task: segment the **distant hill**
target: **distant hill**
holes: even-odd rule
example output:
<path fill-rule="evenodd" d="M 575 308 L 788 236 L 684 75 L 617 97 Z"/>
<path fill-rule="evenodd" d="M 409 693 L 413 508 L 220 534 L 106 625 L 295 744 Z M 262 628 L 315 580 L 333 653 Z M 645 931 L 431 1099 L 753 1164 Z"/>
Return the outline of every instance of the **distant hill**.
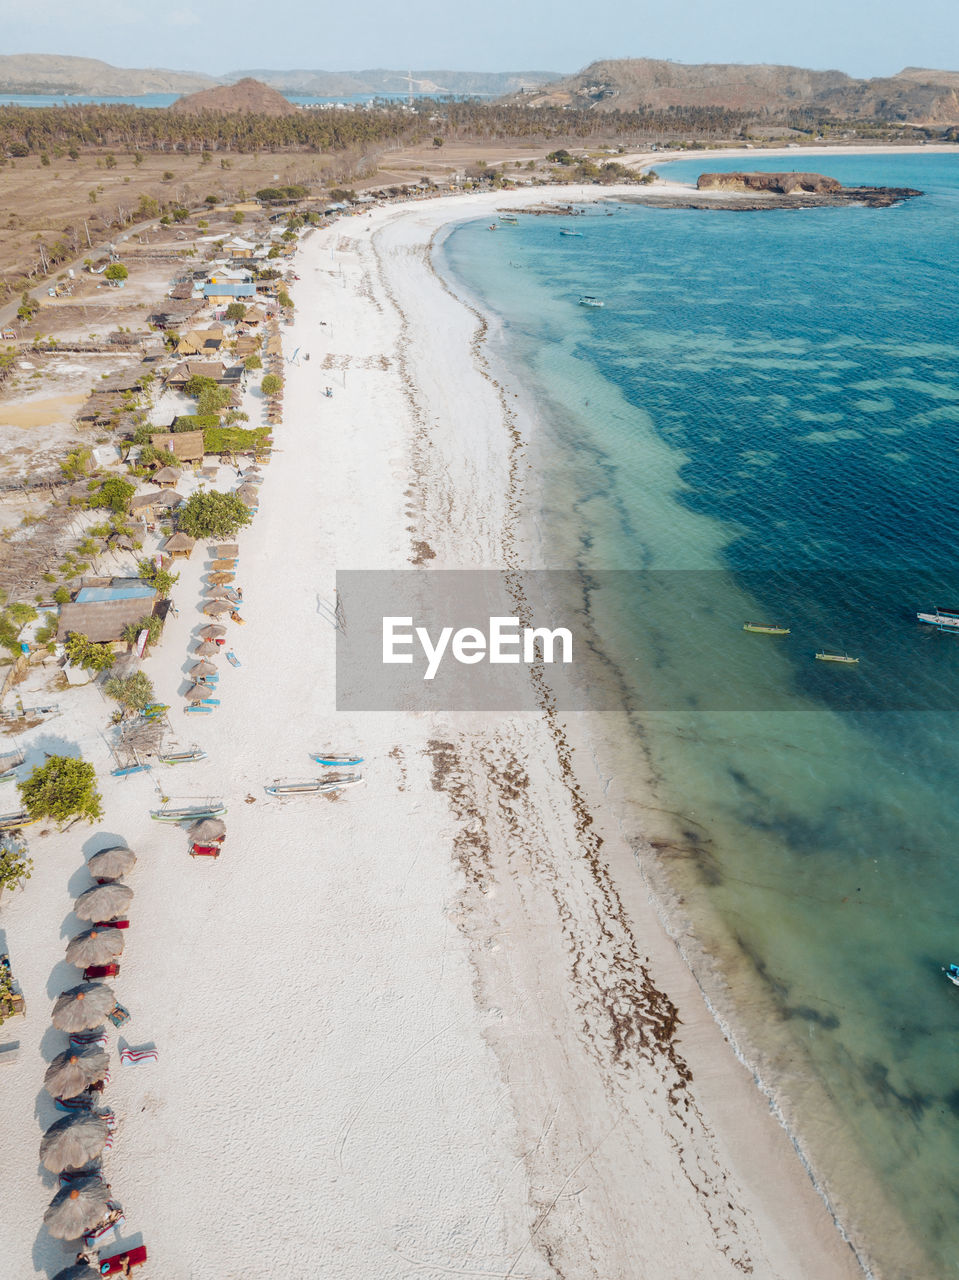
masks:
<path fill-rule="evenodd" d="M 404 93 L 408 91 L 408 72 L 382 69 L 340 72 L 317 70 L 278 71 L 266 69 L 235 71 L 218 76 L 158 69 L 124 69 L 93 59 L 56 55 L 20 54 L 0 56 L 0 91 L 21 94 L 39 93 L 126 96 L 154 93 L 189 93 L 253 78 L 281 92 L 329 97 Z M 413 92 L 498 97 L 523 89 L 540 86 L 559 78 L 559 73 L 543 71 L 515 72 L 463 72 L 440 70 L 412 72 Z"/>
<path fill-rule="evenodd" d="M 893 77 L 857 80 L 838 70 L 814 71 L 796 67 L 761 64 L 683 64 L 649 58 L 596 61 L 575 75 L 546 84 L 538 91 L 523 93 L 519 99 L 529 105 L 587 106 L 599 111 L 635 109 L 646 106 L 660 109 L 675 106 L 710 106 L 747 111 L 780 111 L 807 107 L 838 116 L 859 119 L 876 117 L 912 123 L 950 124 L 959 121 L 959 72 L 940 72 L 909 68 Z"/>
<path fill-rule="evenodd" d="M 418 70 L 412 72 L 378 69 L 349 72 L 336 72 L 320 70 L 301 70 L 279 71 L 260 69 L 232 72 L 221 78 L 227 81 L 252 76 L 284 92 L 326 97 L 349 96 L 356 94 L 382 95 L 408 92 L 411 76 L 413 92 L 441 95 L 499 97 L 524 89 L 538 87 L 560 78 L 560 73 L 539 71 L 503 72 L 468 72 L 445 70 Z"/>
<path fill-rule="evenodd" d="M 182 97 L 169 106 L 170 111 L 188 114 L 197 114 L 204 111 L 213 111 L 226 113 L 243 112 L 274 116 L 297 115 L 299 110 L 275 89 L 252 78 L 245 78 L 231 85 L 221 85 Z"/>
<path fill-rule="evenodd" d="M 34 54 L 0 55 L 0 89 L 7 93 L 27 94 L 32 93 L 126 96 L 153 93 L 188 93 L 215 85 L 218 80 L 205 74 L 157 69 L 132 69 L 118 68 L 99 60 L 69 56 Z"/>

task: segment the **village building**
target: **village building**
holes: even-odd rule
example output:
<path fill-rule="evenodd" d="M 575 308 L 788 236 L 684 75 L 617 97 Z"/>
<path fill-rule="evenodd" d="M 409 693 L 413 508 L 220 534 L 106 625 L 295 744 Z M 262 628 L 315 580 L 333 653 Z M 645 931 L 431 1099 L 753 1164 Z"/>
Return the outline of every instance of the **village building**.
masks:
<path fill-rule="evenodd" d="M 178 461 L 192 466 L 201 463 L 204 456 L 204 434 L 202 430 L 165 433 L 155 433 L 151 435 L 151 442 L 154 447 L 174 454 Z"/>
<path fill-rule="evenodd" d="M 70 633 L 80 634 L 97 643 L 120 643 L 125 629 L 153 613 L 157 595 L 153 587 L 140 578 L 91 580 L 103 585 L 92 585 L 89 579 L 81 588 L 73 602 L 60 606 L 57 636 L 58 642 L 64 642 Z"/>
<path fill-rule="evenodd" d="M 218 353 L 224 342 L 225 334 L 222 326 L 216 325 L 205 329 L 189 331 L 180 337 L 175 354 L 179 358 L 200 355 L 209 356 Z"/>
<path fill-rule="evenodd" d="M 205 285 L 203 291 L 206 302 L 214 304 L 226 304 L 247 299 L 252 299 L 256 293 L 256 286 L 251 282 L 236 283 L 212 281 Z"/>

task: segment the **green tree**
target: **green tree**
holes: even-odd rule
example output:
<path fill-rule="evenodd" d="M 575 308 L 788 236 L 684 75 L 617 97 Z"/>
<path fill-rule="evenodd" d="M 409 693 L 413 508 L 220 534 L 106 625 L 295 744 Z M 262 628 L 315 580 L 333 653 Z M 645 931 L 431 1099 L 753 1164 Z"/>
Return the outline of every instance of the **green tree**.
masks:
<path fill-rule="evenodd" d="M 33 606 L 23 603 L 12 603 L 0 609 L 0 646 L 6 649 L 15 657 L 20 654 L 20 635 L 24 626 L 38 617 L 37 611 Z"/>
<path fill-rule="evenodd" d="M 104 161 L 106 168 L 111 170 L 117 167 L 117 161 L 115 156 L 112 152 L 108 152 L 105 157 Z"/>
<path fill-rule="evenodd" d="M 441 136 L 435 135 L 432 140 L 432 144 L 434 148 L 441 148 L 444 144 L 444 140 Z"/>
<path fill-rule="evenodd" d="M 12 844 L 4 844 L 0 849 L 0 898 L 4 890 L 8 889 L 12 891 L 23 887 L 24 883 L 32 876 L 33 860 L 26 856 L 24 847 Z"/>
<path fill-rule="evenodd" d="M 98 490 L 87 498 L 87 507 L 96 508 L 107 508 L 117 513 L 128 512 L 130 502 L 136 491 L 136 486 L 129 481 L 117 475 L 107 477 Z"/>
<path fill-rule="evenodd" d="M 135 644 L 144 630 L 147 632 L 147 646 L 152 645 L 158 642 L 162 636 L 163 628 L 163 620 L 155 614 L 150 614 L 133 623 L 128 624 L 123 630 L 121 638 L 128 643 Z"/>
<path fill-rule="evenodd" d="M 71 632 L 67 637 L 65 644 L 66 655 L 70 663 L 83 669 L 101 672 L 112 667 L 115 661 L 115 655 L 109 645 L 94 642 L 81 633 Z"/>
<path fill-rule="evenodd" d="M 198 539 L 210 537 L 223 538 L 235 534 L 237 530 L 250 522 L 253 517 L 235 493 L 209 492 L 195 492 L 178 511 L 177 518 L 179 528 L 193 538 Z"/>
<path fill-rule="evenodd" d="M 44 764 L 35 768 L 20 788 L 22 802 L 32 819 L 48 818 L 62 824 L 73 819 L 84 818 L 91 822 L 99 820 L 102 816 L 102 801 L 96 786 L 96 774 L 94 766 L 78 757 L 51 755 Z"/>
<path fill-rule="evenodd" d="M 244 360 L 244 368 L 248 373 L 262 368 L 262 361 L 259 355 L 253 353 Z"/>
<path fill-rule="evenodd" d="M 153 684 L 145 672 L 139 671 L 125 677 L 115 676 L 107 680 L 103 687 L 107 696 L 112 698 L 129 710 L 141 711 L 156 701 Z"/>
<path fill-rule="evenodd" d="M 261 389 L 264 395 L 270 398 L 277 396 L 282 390 L 283 383 L 279 375 L 268 373 L 262 378 L 261 385 Z"/>
<path fill-rule="evenodd" d="M 105 279 L 112 282 L 127 280 L 129 273 L 127 267 L 121 263 L 111 263 L 106 269 L 104 273 Z"/>
<path fill-rule="evenodd" d="M 160 597 L 164 599 L 169 598 L 173 586 L 179 580 L 180 574 L 173 574 L 166 570 L 159 568 L 153 560 L 145 558 L 138 561 L 138 573 L 140 577 L 154 587 Z M 137 631 L 142 630 L 145 623 L 142 619 L 137 625 Z M 153 643 L 153 634 L 151 633 L 149 643 Z"/>
<path fill-rule="evenodd" d="M 239 225 L 243 224 L 245 220 L 245 216 L 243 212 L 237 209 L 233 214 L 231 219 L 234 224 Z"/>
<path fill-rule="evenodd" d="M 234 301 L 228 305 L 225 314 L 225 318 L 229 321 L 238 321 L 243 319 L 246 314 L 247 307 L 238 301 Z"/>
<path fill-rule="evenodd" d="M 292 309 L 294 305 L 292 299 L 287 291 L 283 289 L 279 289 L 277 296 L 277 300 L 280 306 L 286 309 Z"/>

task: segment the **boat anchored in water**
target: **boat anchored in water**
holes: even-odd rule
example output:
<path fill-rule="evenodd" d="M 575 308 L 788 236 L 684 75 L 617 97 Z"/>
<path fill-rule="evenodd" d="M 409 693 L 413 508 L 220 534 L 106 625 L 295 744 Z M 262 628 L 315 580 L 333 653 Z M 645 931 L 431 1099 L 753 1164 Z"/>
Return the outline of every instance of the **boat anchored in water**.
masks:
<path fill-rule="evenodd" d="M 583 232 L 567 228 L 561 228 L 559 234 L 563 236 L 572 237 L 583 237 Z"/>
<path fill-rule="evenodd" d="M 954 630 L 959 631 L 959 609 L 944 609 L 934 605 L 933 612 L 917 612 L 917 619 L 921 622 L 935 626 L 938 630 Z"/>
<path fill-rule="evenodd" d="M 953 985 L 959 986 L 959 964 L 951 963 L 947 966 L 943 966 L 942 971 Z"/>
<path fill-rule="evenodd" d="M 859 663 L 859 657 L 851 657 L 846 653 L 834 653 L 826 651 L 818 651 L 815 655 L 816 660 L 820 661 L 843 664 L 854 665 Z"/>
<path fill-rule="evenodd" d="M 604 307 L 604 301 L 601 299 L 592 295 L 584 295 L 579 298 L 579 305 L 596 308 L 600 308 Z"/>
<path fill-rule="evenodd" d="M 743 623 L 743 630 L 749 632 L 772 635 L 786 635 L 790 634 L 790 628 L 781 626 L 776 624 L 760 624 L 749 622 Z"/>

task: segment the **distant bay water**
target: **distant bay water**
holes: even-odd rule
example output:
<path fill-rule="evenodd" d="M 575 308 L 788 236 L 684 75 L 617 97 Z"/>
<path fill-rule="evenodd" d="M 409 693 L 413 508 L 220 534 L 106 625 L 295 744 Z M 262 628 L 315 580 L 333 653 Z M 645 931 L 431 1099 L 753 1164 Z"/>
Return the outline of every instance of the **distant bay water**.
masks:
<path fill-rule="evenodd" d="M 533 449 L 543 508 L 536 513 L 551 567 L 657 570 L 654 588 L 592 603 L 593 620 L 637 716 L 636 759 L 648 751 L 657 777 L 657 803 L 646 819 L 696 931 L 702 975 L 714 964 L 734 1004 L 741 1044 L 778 1096 L 833 1203 L 888 1278 L 938 1280 L 959 1276 L 959 993 L 940 971 L 959 954 L 959 638 L 921 627 L 914 613 L 935 604 L 959 608 L 959 353 L 957 344 L 959 157 L 934 155 L 804 156 L 669 164 L 668 176 L 691 181 L 704 169 L 813 169 L 852 183 L 913 186 L 927 194 L 888 211 L 853 208 L 747 213 L 590 206 L 571 219 L 529 216 L 490 234 L 487 219 L 455 229 L 439 250 L 439 266 L 499 319 L 492 349 L 538 406 L 541 431 Z M 735 672 L 736 710 L 726 710 L 707 681 L 714 652 Z M 792 634 L 770 638 L 741 630 L 747 619 L 785 623 Z M 820 648 L 860 657 L 856 667 L 816 662 Z M 584 293 L 603 299 L 602 309 L 577 305 Z"/>

